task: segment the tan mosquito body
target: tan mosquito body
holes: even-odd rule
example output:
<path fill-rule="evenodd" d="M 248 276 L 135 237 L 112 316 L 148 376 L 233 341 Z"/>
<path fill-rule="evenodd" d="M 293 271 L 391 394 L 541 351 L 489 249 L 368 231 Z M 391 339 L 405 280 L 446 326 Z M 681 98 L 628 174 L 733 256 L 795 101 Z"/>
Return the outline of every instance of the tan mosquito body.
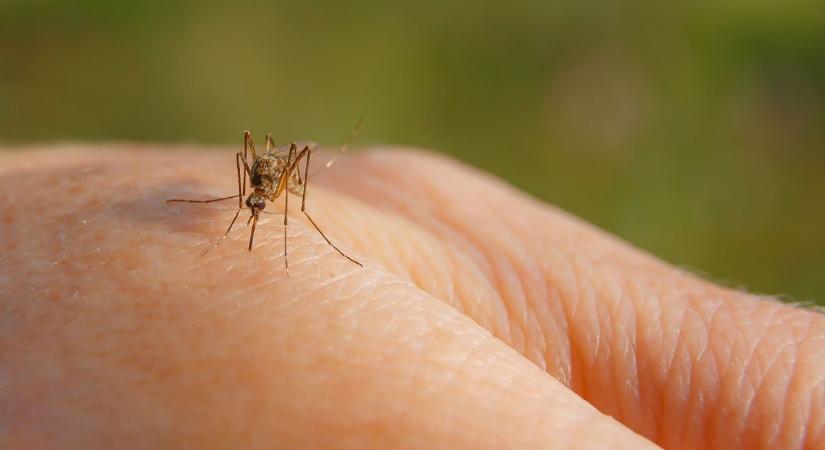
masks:
<path fill-rule="evenodd" d="M 227 230 L 214 246 L 218 247 L 231 231 L 243 209 L 248 208 L 251 214 L 246 223 L 252 226 L 249 239 L 248 250 L 252 251 L 256 226 L 260 215 L 266 207 L 267 202 L 273 202 L 284 196 L 284 254 L 285 266 L 288 274 L 287 232 L 289 199 L 290 194 L 301 197 L 301 211 L 326 242 L 341 255 L 352 262 L 363 267 L 361 263 L 344 253 L 328 238 L 306 210 L 306 196 L 310 159 L 315 147 L 311 145 L 304 145 L 300 147 L 294 142 L 288 145 L 276 146 L 268 133 L 265 150 L 260 153 L 256 151 L 251 134 L 245 130 L 243 151 L 235 154 L 238 188 L 238 194 L 230 196 L 207 200 L 169 199 L 167 203 L 179 202 L 196 203 L 209 203 L 238 198 L 238 208 Z M 349 142 L 356 134 L 360 125 L 360 121 L 341 150 L 345 151 Z M 251 192 L 247 196 L 247 184 Z"/>

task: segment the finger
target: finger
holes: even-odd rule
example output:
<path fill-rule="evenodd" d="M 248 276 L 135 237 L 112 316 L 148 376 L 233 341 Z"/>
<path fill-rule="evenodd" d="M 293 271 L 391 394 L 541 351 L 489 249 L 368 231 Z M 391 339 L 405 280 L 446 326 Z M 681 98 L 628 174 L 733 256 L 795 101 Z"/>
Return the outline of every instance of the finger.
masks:
<path fill-rule="evenodd" d="M 99 154 L 21 154 L 0 173 L 3 231 L 0 243 L 0 374 L 4 386 L 0 402 L 0 441 L 12 449 L 188 448 L 646 448 L 652 444 L 603 415 L 456 310 L 372 263 L 362 270 L 330 251 L 312 229 L 298 227 L 290 240 L 292 260 L 289 279 L 282 270 L 280 230 L 261 233 L 254 252 L 246 252 L 243 237 L 235 236 L 205 258 L 198 259 L 199 243 L 210 242 L 220 213 L 164 206 L 165 194 L 198 187 L 220 192 L 219 176 L 225 172 L 229 189 L 233 174 L 221 155 Z M 279 220 L 261 221 L 261 229 Z"/>
<path fill-rule="evenodd" d="M 339 160 L 334 171 L 324 172 L 322 184 L 350 194 L 384 210 L 405 217 L 409 227 L 422 229 L 421 248 L 407 251 L 406 266 L 395 270 L 437 297 L 449 300 L 470 316 L 602 410 L 666 447 L 813 447 L 825 444 L 825 322 L 822 315 L 712 285 L 663 263 L 562 212 L 528 198 L 500 182 L 442 158 L 417 153 L 373 152 Z M 433 253 L 446 255 L 427 263 Z M 438 276 L 443 273 L 462 274 L 457 277 Z M 503 314 L 497 321 L 491 311 Z"/>

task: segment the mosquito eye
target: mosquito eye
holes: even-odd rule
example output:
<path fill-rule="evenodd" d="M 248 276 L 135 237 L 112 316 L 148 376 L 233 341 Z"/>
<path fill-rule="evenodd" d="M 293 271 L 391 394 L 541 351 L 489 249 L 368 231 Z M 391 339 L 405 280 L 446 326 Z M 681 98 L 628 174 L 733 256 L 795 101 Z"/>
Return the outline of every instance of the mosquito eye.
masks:
<path fill-rule="evenodd" d="M 265 208 L 266 204 L 265 201 L 261 200 L 254 204 L 254 207 L 260 210 L 266 209 Z"/>

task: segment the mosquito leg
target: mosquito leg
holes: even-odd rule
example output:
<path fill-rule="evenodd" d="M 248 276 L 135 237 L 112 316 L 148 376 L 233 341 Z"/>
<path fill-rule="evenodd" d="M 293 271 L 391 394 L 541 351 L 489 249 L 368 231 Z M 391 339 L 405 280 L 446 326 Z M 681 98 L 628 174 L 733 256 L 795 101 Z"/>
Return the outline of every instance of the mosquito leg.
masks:
<path fill-rule="evenodd" d="M 288 188 L 284 190 L 285 197 L 284 204 L 285 202 L 284 211 L 284 253 L 285 269 L 288 277 L 289 272 L 288 263 L 288 247 L 287 243 L 288 233 L 288 204 L 289 190 Z M 297 147 L 293 142 L 290 146 L 287 163 L 287 167 L 291 166 L 293 158 L 297 158 Z M 280 175 L 285 178 L 288 185 L 289 171 L 283 171 Z"/>
<path fill-rule="evenodd" d="M 311 149 L 308 145 L 303 151 L 306 155 L 305 168 L 305 172 L 308 173 L 309 166 L 310 162 L 311 153 L 312 153 Z M 306 207 L 305 205 L 307 186 L 308 181 L 303 185 L 302 200 L 302 204 L 301 208 L 302 212 L 305 212 Z M 296 167 L 299 166 L 296 160 Z"/>
<path fill-rule="evenodd" d="M 231 199 L 238 197 L 240 196 L 236 194 L 236 195 L 229 196 L 225 197 L 206 200 L 202 200 L 180 199 L 172 199 L 166 200 L 166 203 L 182 202 L 189 203 L 211 203 Z"/>
<path fill-rule="evenodd" d="M 243 191 L 242 195 L 245 196 L 246 192 L 246 176 L 252 177 L 251 172 L 249 168 L 248 161 L 248 152 L 251 152 L 253 161 L 257 159 L 257 155 L 252 137 L 250 131 L 244 131 L 244 141 L 243 162 L 246 169 L 243 179 Z"/>
<path fill-rule="evenodd" d="M 224 197 L 206 200 L 178 199 L 178 198 L 166 200 L 166 203 L 182 202 L 187 203 L 209 203 L 221 201 L 235 198 L 239 198 L 239 208 L 243 208 L 242 198 L 245 193 L 245 185 L 243 191 L 241 188 L 242 184 L 241 183 L 240 167 L 239 162 L 242 156 L 239 152 L 236 156 L 236 166 L 238 177 L 238 194 Z M 246 172 L 250 171 L 244 160 L 244 165 Z"/>
<path fill-rule="evenodd" d="M 287 227 L 288 221 L 288 203 L 289 191 L 285 189 L 284 204 L 284 222 L 284 257 L 285 269 L 288 277 L 289 274 L 288 257 L 288 247 L 287 243 L 288 231 Z"/>
<path fill-rule="evenodd" d="M 213 247 L 208 248 L 201 253 L 201 256 L 205 255 L 211 248 L 218 248 L 231 231 L 238 217 L 241 210 L 239 208 L 236 212 L 229 226 L 225 232 L 219 240 L 215 243 Z"/>
<path fill-rule="evenodd" d="M 297 167 L 296 165 L 297 181 L 298 185 L 302 186 L 304 184 L 300 167 L 300 165 L 298 165 Z"/>
<path fill-rule="evenodd" d="M 306 169 L 302 175 L 300 164 L 296 164 L 296 170 L 297 174 L 298 182 L 299 185 L 303 186 L 305 178 L 304 176 L 308 176 L 308 172 Z M 313 147 L 310 151 L 314 151 Z M 309 145 L 305 147 L 310 147 Z"/>
<path fill-rule="evenodd" d="M 310 222 L 319 233 L 331 247 L 335 249 L 338 253 L 347 259 L 361 267 L 364 265 L 346 254 L 335 245 L 330 240 L 323 232 L 315 222 L 309 215 L 306 211 L 302 211 L 307 218 L 308 218 Z"/>
<path fill-rule="evenodd" d="M 239 201 L 238 199 L 239 209 L 241 209 L 244 207 L 243 202 L 244 197 L 246 197 L 246 183 L 247 175 L 249 175 L 251 181 L 252 176 L 251 171 L 245 158 L 240 152 L 236 154 L 236 164 L 238 173 L 238 177 Z M 239 162 L 242 162 L 244 167 L 243 176 L 243 181 L 241 181 L 241 173 L 240 166 Z"/>
<path fill-rule="evenodd" d="M 311 217 L 306 210 L 306 206 L 305 204 L 308 185 L 308 178 L 307 178 L 303 187 L 301 210 L 310 222 L 328 244 L 344 257 L 354 263 L 362 267 L 362 264 L 346 254 L 335 245 L 330 240 Z M 308 173 L 311 151 L 313 150 L 308 146 L 306 146 L 297 157 L 293 165 L 297 167 L 300 158 L 305 156 L 306 160 L 305 165 L 305 173 Z"/>
<path fill-rule="evenodd" d="M 246 178 L 247 174 L 250 178 L 252 177 L 251 170 L 251 169 L 241 153 L 239 151 L 236 155 L 236 156 L 240 161 L 243 165 L 244 169 L 244 185 L 243 183 L 244 190 L 242 194 L 245 195 L 246 182 Z"/>
<path fill-rule="evenodd" d="M 242 186 L 241 181 L 240 169 L 239 160 L 236 154 L 236 168 L 238 184 L 238 195 L 237 195 L 239 207 L 230 225 L 227 230 L 221 238 L 215 245 L 215 247 L 218 247 L 228 234 L 237 219 L 239 213 L 243 206 L 242 201 L 243 195 L 241 187 Z M 205 201 L 202 203 L 209 203 L 223 199 L 214 199 L 214 200 Z M 229 199 L 236 196 L 225 197 L 224 199 Z M 208 249 L 202 253 L 205 254 Z"/>
<path fill-rule="evenodd" d="M 293 168 L 297 165 L 297 161 L 299 158 L 298 153 L 298 148 L 296 143 L 292 142 L 290 145 L 287 163 L 287 172 L 291 173 Z M 300 180 L 300 173 L 299 178 Z M 288 176 L 287 179 L 288 182 Z"/>
<path fill-rule="evenodd" d="M 240 154 L 236 154 L 236 167 L 238 187 L 238 205 L 239 211 L 243 206 L 243 198 L 245 193 L 246 173 L 244 171 L 244 179 L 242 183 L 241 179 L 240 160 L 239 158 Z"/>
<path fill-rule="evenodd" d="M 247 155 L 249 143 L 251 139 L 251 135 L 249 131 L 244 131 L 244 148 L 242 158 L 243 158 L 245 169 L 247 165 Z M 243 189 L 245 192 L 246 184 L 246 179 L 248 170 L 246 170 L 243 175 L 243 179 L 242 183 Z M 241 156 L 239 152 L 236 156 L 236 164 L 238 159 Z M 246 193 L 242 191 L 241 196 L 242 196 Z"/>

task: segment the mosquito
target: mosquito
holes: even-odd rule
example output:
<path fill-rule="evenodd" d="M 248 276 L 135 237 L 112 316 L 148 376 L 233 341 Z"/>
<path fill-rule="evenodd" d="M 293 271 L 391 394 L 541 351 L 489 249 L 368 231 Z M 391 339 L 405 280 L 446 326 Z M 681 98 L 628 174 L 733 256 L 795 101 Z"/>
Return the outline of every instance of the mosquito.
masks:
<path fill-rule="evenodd" d="M 244 143 L 243 152 L 237 152 L 235 157 L 238 187 L 238 194 L 209 200 L 169 199 L 166 203 L 184 202 L 189 203 L 211 203 L 238 198 L 238 208 L 229 226 L 219 240 L 214 245 L 215 249 L 224 241 L 231 231 L 243 209 L 248 208 L 251 214 L 246 223 L 252 225 L 247 250 L 252 251 L 257 222 L 268 201 L 273 202 L 283 195 L 284 199 L 284 255 L 285 267 L 288 273 L 287 233 L 289 194 L 301 196 L 301 211 L 326 242 L 342 256 L 357 265 L 363 267 L 361 263 L 345 253 L 330 240 L 306 210 L 306 197 L 309 174 L 310 157 L 315 149 L 312 145 L 304 145 L 299 152 L 296 142 L 280 146 L 275 145 L 270 134 L 265 135 L 265 152 L 260 154 L 256 151 L 251 133 L 244 130 L 243 137 Z M 345 152 L 351 140 L 356 136 L 361 124 L 359 120 L 345 144 L 341 148 L 341 153 Z M 251 193 L 247 197 L 247 179 Z M 335 160 L 327 162 L 326 167 L 330 167 Z M 302 174 L 300 165 L 304 160 L 304 169 Z"/>

